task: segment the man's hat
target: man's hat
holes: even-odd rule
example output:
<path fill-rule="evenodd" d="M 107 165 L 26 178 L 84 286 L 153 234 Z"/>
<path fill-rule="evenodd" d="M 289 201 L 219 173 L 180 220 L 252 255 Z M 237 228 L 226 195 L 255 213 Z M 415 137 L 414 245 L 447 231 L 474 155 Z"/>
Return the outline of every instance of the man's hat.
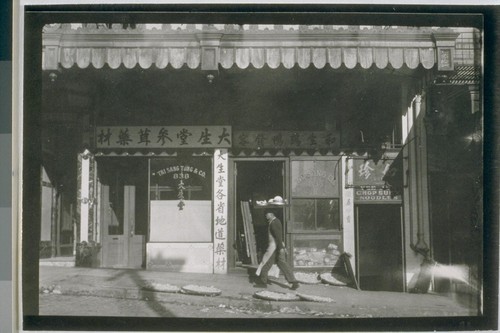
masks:
<path fill-rule="evenodd" d="M 280 196 L 276 196 L 273 198 L 268 200 L 269 205 L 270 204 L 277 205 L 285 205 L 286 203 L 284 199 Z"/>

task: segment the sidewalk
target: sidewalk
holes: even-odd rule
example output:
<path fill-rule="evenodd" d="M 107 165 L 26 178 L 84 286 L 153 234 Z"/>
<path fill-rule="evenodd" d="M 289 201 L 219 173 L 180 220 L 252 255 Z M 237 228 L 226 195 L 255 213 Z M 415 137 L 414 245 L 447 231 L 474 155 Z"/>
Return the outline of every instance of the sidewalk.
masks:
<path fill-rule="evenodd" d="M 459 304 L 449 297 L 432 294 L 412 294 L 406 293 L 361 291 L 346 287 L 331 286 L 323 284 L 309 285 L 302 284 L 296 292 L 306 294 L 333 298 L 334 302 L 326 303 L 303 301 L 278 302 L 256 299 L 253 294 L 260 290 L 253 287 L 246 270 L 242 269 L 234 273 L 225 275 L 163 272 L 146 270 L 40 266 L 40 288 L 56 287 L 50 293 L 68 295 L 77 295 L 94 296 L 177 304 L 193 304 L 209 307 L 220 307 L 258 311 L 276 311 L 285 312 L 292 309 L 298 313 L 308 314 L 331 315 L 337 317 L 404 317 L 427 316 L 461 316 L 476 315 L 476 311 Z M 221 295 L 213 297 L 196 296 L 179 293 L 168 293 L 147 291 L 142 288 L 149 281 L 181 287 L 190 284 L 212 286 L 222 290 Z M 278 284 L 269 285 L 267 291 L 294 293 L 289 289 L 284 288 L 285 282 L 281 276 Z"/>

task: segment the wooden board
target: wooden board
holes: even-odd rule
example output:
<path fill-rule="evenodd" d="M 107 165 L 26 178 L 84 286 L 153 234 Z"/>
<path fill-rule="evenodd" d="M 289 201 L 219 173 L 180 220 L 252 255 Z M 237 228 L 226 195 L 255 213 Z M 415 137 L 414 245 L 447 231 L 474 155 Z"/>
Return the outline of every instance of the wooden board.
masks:
<path fill-rule="evenodd" d="M 258 263 L 257 252 L 256 247 L 256 243 L 252 219 L 249 202 L 241 201 L 241 207 L 246 241 L 250 255 L 251 265 L 257 265 Z"/>

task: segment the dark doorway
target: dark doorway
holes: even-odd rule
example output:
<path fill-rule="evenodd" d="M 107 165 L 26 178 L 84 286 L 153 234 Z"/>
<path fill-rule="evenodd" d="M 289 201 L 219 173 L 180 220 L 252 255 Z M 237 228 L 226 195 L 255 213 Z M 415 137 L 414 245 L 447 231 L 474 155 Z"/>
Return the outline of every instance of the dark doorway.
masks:
<path fill-rule="evenodd" d="M 240 202 L 245 201 L 250 202 L 250 208 L 255 236 L 258 261 L 260 261 L 268 245 L 268 237 L 267 222 L 265 216 L 266 209 L 256 206 L 254 202 L 259 201 L 268 200 L 277 196 L 284 197 L 284 161 L 237 161 L 235 165 L 236 169 L 236 238 L 237 260 L 243 263 L 250 263 L 250 259 L 246 244 L 246 238 Z M 284 212 L 282 206 L 273 208 L 276 217 L 284 223 Z"/>
<path fill-rule="evenodd" d="M 359 280 L 360 288 L 364 290 L 381 291 L 404 291 L 403 266 L 402 231 L 401 206 L 385 204 L 385 205 L 366 204 L 366 205 L 356 205 L 357 223 L 357 269 Z"/>

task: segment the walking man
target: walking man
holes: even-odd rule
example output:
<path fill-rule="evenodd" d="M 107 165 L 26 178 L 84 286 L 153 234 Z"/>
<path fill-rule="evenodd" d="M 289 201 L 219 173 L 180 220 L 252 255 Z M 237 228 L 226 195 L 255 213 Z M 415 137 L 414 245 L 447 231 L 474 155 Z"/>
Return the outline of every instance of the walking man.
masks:
<path fill-rule="evenodd" d="M 269 241 L 267 249 L 260 264 L 256 274 L 260 276 L 260 277 L 254 287 L 266 288 L 268 280 L 268 273 L 273 264 L 276 264 L 283 273 L 286 279 L 291 285 L 291 290 L 296 290 L 299 286 L 299 284 L 295 277 L 291 268 L 287 262 L 284 244 L 282 238 L 282 230 L 283 230 L 281 221 L 275 216 L 273 212 L 268 211 L 265 216 L 268 221 L 268 233 Z"/>

